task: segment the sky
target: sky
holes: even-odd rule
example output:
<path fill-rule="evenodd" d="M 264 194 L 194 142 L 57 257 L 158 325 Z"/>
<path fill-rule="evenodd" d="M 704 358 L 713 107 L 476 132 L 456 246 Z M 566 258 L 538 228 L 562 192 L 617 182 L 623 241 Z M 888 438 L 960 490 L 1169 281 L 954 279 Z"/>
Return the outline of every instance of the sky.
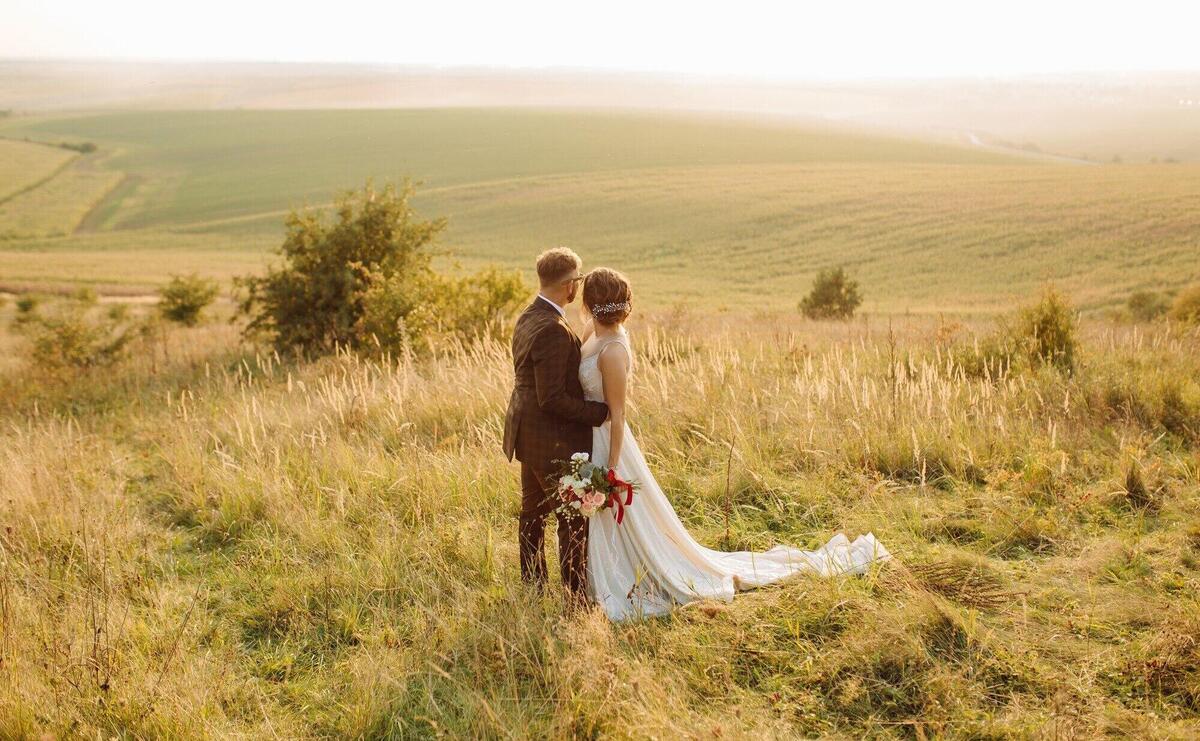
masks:
<path fill-rule="evenodd" d="M 718 3 L 641 0 L 572 1 L 480 0 L 369 1 L 245 0 L 0 0 L 0 58 L 265 61 L 390 63 L 413 65 L 624 70 L 775 79 L 824 79 L 1003 76 L 1072 72 L 1200 70 L 1200 3 L 1195 0 L 1122 2 L 1059 0 L 989 2 L 924 0 L 789 2 L 730 0 Z"/>

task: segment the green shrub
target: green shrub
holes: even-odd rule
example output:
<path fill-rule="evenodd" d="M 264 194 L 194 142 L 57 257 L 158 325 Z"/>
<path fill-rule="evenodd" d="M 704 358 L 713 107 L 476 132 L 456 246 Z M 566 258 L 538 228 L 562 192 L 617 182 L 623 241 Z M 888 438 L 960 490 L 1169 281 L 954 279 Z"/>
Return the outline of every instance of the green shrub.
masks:
<path fill-rule="evenodd" d="M 1200 324 L 1200 284 L 1188 288 L 1179 294 L 1171 307 L 1169 315 L 1172 320 Z"/>
<path fill-rule="evenodd" d="M 92 369 L 111 365 L 122 358 L 136 333 L 127 323 L 115 321 L 108 317 L 92 318 L 79 308 L 70 308 L 45 316 L 39 316 L 29 323 L 28 331 L 32 346 L 32 360 L 40 368 L 52 371 Z"/>
<path fill-rule="evenodd" d="M 437 289 L 427 297 L 427 305 L 437 318 L 436 331 L 462 338 L 478 336 L 499 336 L 509 329 L 515 314 L 530 296 L 531 290 L 517 271 L 507 271 L 492 267 L 465 277 L 439 278 Z"/>
<path fill-rule="evenodd" d="M 802 299 L 799 308 L 804 315 L 811 319 L 849 319 L 863 302 L 858 282 L 850 278 L 843 267 L 820 270 L 809 294 Z"/>
<path fill-rule="evenodd" d="M 95 290 L 89 287 L 84 286 L 77 289 L 71 294 L 71 298 L 76 301 L 85 306 L 92 306 L 98 303 L 99 298 Z"/>
<path fill-rule="evenodd" d="M 40 302 L 37 296 L 26 295 L 18 298 L 15 305 L 19 314 L 32 314 L 36 309 Z"/>
<path fill-rule="evenodd" d="M 16 313 L 14 321 L 14 326 L 18 329 L 37 318 L 37 310 L 41 300 L 37 297 L 32 295 L 25 295 L 20 297 L 15 301 Z"/>
<path fill-rule="evenodd" d="M 1127 306 L 1129 313 L 1133 320 L 1141 322 L 1151 321 L 1165 315 L 1170 308 L 1171 303 L 1168 297 L 1161 293 L 1153 291 L 1139 291 L 1132 294 L 1127 301 Z"/>
<path fill-rule="evenodd" d="M 1012 345 L 1008 338 L 1000 334 L 991 334 L 967 344 L 958 344 L 950 350 L 954 367 L 960 370 L 967 378 L 996 380 L 1007 376 L 1013 366 L 1014 356 Z"/>
<path fill-rule="evenodd" d="M 287 235 L 279 250 L 283 263 L 269 268 L 266 276 L 241 278 L 238 284 L 248 292 L 240 310 L 251 318 L 246 331 L 268 335 L 279 350 L 309 353 L 329 352 L 339 346 L 362 346 L 360 330 L 364 315 L 364 297 L 372 282 L 391 279 L 418 282 L 430 272 L 430 245 L 445 226 L 446 220 L 420 221 L 408 202 L 414 190 L 407 184 L 399 190 L 390 185 L 378 192 L 369 184 L 361 191 L 349 193 L 338 199 L 335 224 L 327 225 L 319 212 L 292 212 L 286 220 Z"/>
<path fill-rule="evenodd" d="M 519 273 L 491 268 L 478 274 L 464 277 L 448 277 L 435 274 L 379 276 L 372 280 L 363 296 L 363 316 L 359 328 L 361 335 L 382 350 L 396 352 L 420 340 L 431 341 L 451 337 L 467 339 L 483 336 L 498 336 L 508 329 L 512 316 L 529 295 L 529 290 Z"/>
<path fill-rule="evenodd" d="M 1039 302 L 1021 309 L 1009 331 L 1014 346 L 1020 350 L 1032 366 L 1048 365 L 1070 372 L 1075 369 L 1077 342 L 1076 336 L 1077 322 L 1074 310 L 1063 296 L 1050 287 L 1043 294 Z"/>
<path fill-rule="evenodd" d="M 172 276 L 171 280 L 159 290 L 160 300 L 158 307 L 161 315 L 166 319 L 188 326 L 196 326 L 200 321 L 204 310 L 218 295 L 218 286 L 216 282 L 193 274 L 186 276 Z"/>
<path fill-rule="evenodd" d="M 320 213 L 292 213 L 286 221 L 287 235 L 281 249 L 282 263 L 270 268 L 265 276 L 238 279 L 238 285 L 247 292 L 239 310 L 251 318 L 246 331 L 268 335 L 278 350 L 309 354 L 330 352 L 338 346 L 371 351 L 411 347 L 444 333 L 468 338 L 486 331 L 528 295 L 518 275 L 491 271 L 465 278 L 440 277 L 431 267 L 433 241 L 446 225 L 445 219 L 420 220 L 409 204 L 414 189 L 406 183 L 399 189 L 390 185 L 378 191 L 369 183 L 364 189 L 344 195 L 337 204 L 335 224 L 326 224 Z"/>

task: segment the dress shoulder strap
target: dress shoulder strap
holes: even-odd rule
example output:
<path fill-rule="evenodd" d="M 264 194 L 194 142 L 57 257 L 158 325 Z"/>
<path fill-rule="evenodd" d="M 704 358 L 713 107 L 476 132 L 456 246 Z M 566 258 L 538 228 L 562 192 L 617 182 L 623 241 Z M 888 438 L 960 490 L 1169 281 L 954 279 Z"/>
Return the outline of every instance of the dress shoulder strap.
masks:
<path fill-rule="evenodd" d="M 619 344 L 625 348 L 628 356 L 629 366 L 629 370 L 632 371 L 633 365 L 633 353 L 628 341 L 627 335 L 623 332 L 603 342 L 595 354 L 597 358 L 607 349 L 614 344 Z"/>

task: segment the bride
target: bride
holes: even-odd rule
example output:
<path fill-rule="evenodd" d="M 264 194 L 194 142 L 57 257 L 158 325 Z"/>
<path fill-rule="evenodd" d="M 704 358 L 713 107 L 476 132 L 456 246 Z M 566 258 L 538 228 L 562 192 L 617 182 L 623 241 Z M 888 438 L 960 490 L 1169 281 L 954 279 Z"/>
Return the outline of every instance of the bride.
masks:
<path fill-rule="evenodd" d="M 593 320 L 585 332 L 579 373 L 585 396 L 590 400 L 607 402 L 611 418 L 593 431 L 593 462 L 615 468 L 618 476 L 641 485 L 619 525 L 609 508 L 590 518 L 587 543 L 588 594 L 614 620 L 666 613 L 676 606 L 700 599 L 731 600 L 736 591 L 776 582 L 798 573 L 828 575 L 865 572 L 872 563 L 890 558 L 888 551 L 869 533 L 852 542 L 840 533 L 815 552 L 780 545 L 764 552 L 720 552 L 703 547 L 691 537 L 655 480 L 625 420 L 627 385 L 635 361 L 623 324 L 631 312 L 632 291 L 628 280 L 618 271 L 600 267 L 587 274 L 583 286 L 583 303 Z"/>

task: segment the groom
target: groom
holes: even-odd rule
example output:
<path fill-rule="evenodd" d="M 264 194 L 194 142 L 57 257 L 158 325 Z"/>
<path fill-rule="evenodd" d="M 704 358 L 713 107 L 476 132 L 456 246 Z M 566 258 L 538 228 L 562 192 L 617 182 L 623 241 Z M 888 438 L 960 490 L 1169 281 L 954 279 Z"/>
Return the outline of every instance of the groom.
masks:
<path fill-rule="evenodd" d="M 510 461 L 514 456 L 521 462 L 522 502 L 519 524 L 519 545 L 522 579 L 543 589 L 547 579 L 544 546 L 546 516 L 558 505 L 553 487 L 549 484 L 557 460 L 568 460 L 574 452 L 592 452 L 592 428 L 602 425 L 609 413 L 604 403 L 585 400 L 579 377 L 580 340 L 566 320 L 564 308 L 576 298 L 582 278 L 580 257 L 568 248 L 553 248 L 538 256 L 536 266 L 540 287 L 539 295 L 517 320 L 512 345 L 516 381 L 505 419 L 504 450 Z M 562 581 L 571 600 L 581 604 L 586 598 L 587 519 L 556 515 Z"/>

